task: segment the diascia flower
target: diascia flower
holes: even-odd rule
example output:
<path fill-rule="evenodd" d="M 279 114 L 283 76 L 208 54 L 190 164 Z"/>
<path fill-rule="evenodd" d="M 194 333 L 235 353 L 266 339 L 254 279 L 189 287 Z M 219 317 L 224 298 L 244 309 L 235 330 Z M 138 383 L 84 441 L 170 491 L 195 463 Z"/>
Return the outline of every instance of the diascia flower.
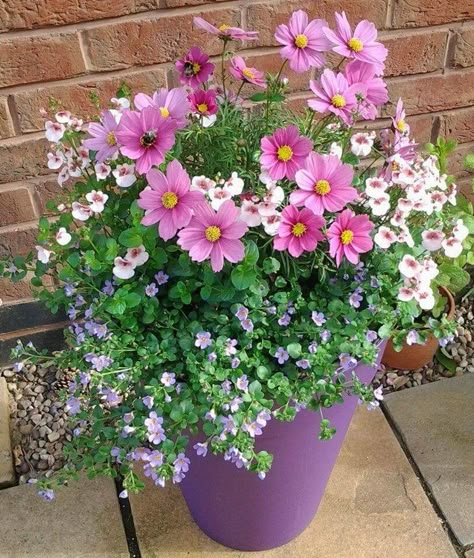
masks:
<path fill-rule="evenodd" d="M 344 256 L 350 262 L 356 265 L 359 261 L 359 254 L 371 251 L 373 244 L 370 234 L 374 226 L 370 221 L 367 215 L 355 215 L 353 211 L 346 209 L 336 217 L 336 219 L 326 232 L 329 239 L 330 251 L 330 255 L 336 259 L 336 265 L 339 266 Z"/>
<path fill-rule="evenodd" d="M 315 250 L 318 242 L 325 238 L 320 229 L 325 223 L 323 218 L 315 214 L 310 210 L 305 208 L 298 210 L 294 205 L 289 205 L 282 211 L 280 224 L 274 242 L 274 248 L 279 251 L 287 250 L 294 257 L 299 257 L 304 251 L 311 252 Z"/>
<path fill-rule="evenodd" d="M 297 171 L 303 164 L 312 147 L 312 143 L 307 137 L 300 136 L 297 126 L 291 125 L 284 129 L 279 129 L 271 136 L 266 136 L 262 138 L 261 143 L 262 154 L 260 160 L 263 169 L 267 171 L 270 176 L 273 180 L 279 180 L 285 177 L 290 179 L 294 178 Z"/>
<path fill-rule="evenodd" d="M 275 38 L 283 47 L 280 52 L 282 58 L 288 60 L 291 69 L 297 72 L 303 72 L 307 70 L 311 67 L 321 67 L 325 61 L 323 53 L 330 49 L 330 43 L 322 30 L 327 26 L 327 21 L 319 19 L 308 22 L 308 15 L 304 11 L 300 10 L 293 13 L 288 24 L 282 24 L 277 27 L 275 34 Z"/>
<path fill-rule="evenodd" d="M 140 112 L 128 111 L 123 114 L 119 127 L 116 134 L 121 146 L 120 150 L 122 154 L 136 161 L 136 169 L 138 173 L 143 174 L 147 173 L 153 165 L 158 165 L 164 160 L 166 152 L 173 146 L 175 139 L 176 122 L 168 118 L 163 118 L 160 111 L 153 107 L 146 107 Z"/>
<path fill-rule="evenodd" d="M 142 220 L 142 224 L 149 226 L 159 222 L 158 232 L 161 238 L 168 240 L 175 236 L 178 229 L 188 225 L 192 217 L 192 210 L 195 205 L 204 202 L 203 194 L 199 191 L 190 191 L 191 184 L 189 176 L 177 160 L 173 160 L 168 165 L 165 176 L 161 171 L 153 169 L 146 175 L 150 187 L 140 192 L 138 206 L 148 211 Z"/>
<path fill-rule="evenodd" d="M 300 188 L 290 194 L 290 203 L 297 206 L 304 205 L 317 215 L 322 215 L 324 211 L 337 212 L 344 208 L 346 204 L 356 199 L 358 195 L 356 189 L 351 186 L 353 175 L 352 167 L 341 162 L 339 158 L 331 155 L 321 155 L 313 151 L 305 161 L 304 168 L 296 172 L 295 181 Z"/>
<path fill-rule="evenodd" d="M 199 87 L 202 84 L 208 81 L 215 67 L 209 60 L 209 56 L 203 52 L 197 47 L 193 47 L 184 57 L 183 59 L 177 61 L 175 65 L 179 73 L 181 84 L 188 85 L 194 89 Z"/>
<path fill-rule="evenodd" d="M 240 239 L 248 230 L 247 225 L 239 219 L 239 211 L 233 201 L 229 200 L 222 204 L 216 213 L 208 204 L 201 204 L 194 209 L 194 215 L 188 227 L 181 230 L 178 235 L 178 243 L 182 249 L 188 251 L 192 260 L 200 262 L 210 258 L 213 271 L 217 272 L 222 270 L 225 260 L 235 263 L 242 260 L 244 256 L 244 246 Z"/>

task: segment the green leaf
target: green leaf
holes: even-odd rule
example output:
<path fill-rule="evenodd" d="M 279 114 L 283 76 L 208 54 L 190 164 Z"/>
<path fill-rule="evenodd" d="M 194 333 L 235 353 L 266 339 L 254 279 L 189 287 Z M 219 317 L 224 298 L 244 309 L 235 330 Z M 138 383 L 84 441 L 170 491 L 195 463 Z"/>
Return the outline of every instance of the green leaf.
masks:
<path fill-rule="evenodd" d="M 259 255 L 259 251 L 257 246 L 255 242 L 253 241 L 249 241 L 246 246 L 245 249 L 244 265 L 255 265 L 258 261 Z"/>
<path fill-rule="evenodd" d="M 302 347 L 300 343 L 292 343 L 287 346 L 287 351 L 290 356 L 295 359 L 299 357 L 301 355 Z"/>
<path fill-rule="evenodd" d="M 123 231 L 119 236 L 118 240 L 121 245 L 130 248 L 137 247 L 143 244 L 142 235 L 135 229 L 131 228 Z"/>
<path fill-rule="evenodd" d="M 451 372 L 454 373 L 456 372 L 456 362 L 451 358 L 441 349 L 437 351 L 435 356 L 439 363 L 445 368 Z"/>
<path fill-rule="evenodd" d="M 249 288 L 250 286 L 256 279 L 257 274 L 254 268 L 242 264 L 235 267 L 232 271 L 231 275 L 231 279 L 232 283 L 237 290 L 243 290 Z"/>
<path fill-rule="evenodd" d="M 251 96 L 249 99 L 254 102 L 260 102 L 265 101 L 267 97 L 266 93 L 260 92 Z"/>
<path fill-rule="evenodd" d="M 127 308 L 133 308 L 137 306 L 141 303 L 143 297 L 139 294 L 134 292 L 131 292 L 125 296 L 123 300 L 125 301 Z"/>
<path fill-rule="evenodd" d="M 276 259 L 272 257 L 268 257 L 270 258 L 266 258 L 263 262 L 263 268 L 265 273 L 269 275 L 273 273 L 277 273 L 279 270 L 281 266 L 280 262 Z"/>
<path fill-rule="evenodd" d="M 440 274 L 437 279 L 438 284 L 445 286 L 452 292 L 455 293 L 461 291 L 470 281 L 470 276 L 468 272 L 452 263 L 443 263 L 439 268 Z"/>

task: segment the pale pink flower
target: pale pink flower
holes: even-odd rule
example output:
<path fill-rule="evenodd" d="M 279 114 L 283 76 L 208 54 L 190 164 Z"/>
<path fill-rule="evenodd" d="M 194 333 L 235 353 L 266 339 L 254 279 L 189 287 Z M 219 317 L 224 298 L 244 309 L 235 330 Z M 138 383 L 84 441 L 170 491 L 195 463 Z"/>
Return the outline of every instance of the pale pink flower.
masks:
<path fill-rule="evenodd" d="M 325 225 L 324 219 L 320 216 L 313 213 L 310 209 L 304 208 L 299 210 L 293 205 L 289 205 L 283 209 L 281 216 L 281 221 L 273 244 L 275 250 L 282 251 L 287 250 L 291 256 L 298 258 L 304 252 L 310 252 L 314 251 L 318 242 L 325 238 L 320 229 Z"/>
<path fill-rule="evenodd" d="M 259 212 L 259 209 L 257 204 L 250 200 L 243 200 L 241 206 L 241 220 L 245 222 L 249 227 L 253 227 L 258 226 L 262 223 L 262 218 Z"/>
<path fill-rule="evenodd" d="M 373 247 L 373 242 L 370 235 L 374 225 L 369 219 L 367 215 L 356 215 L 350 210 L 346 209 L 339 214 L 329 228 L 327 234 L 329 241 L 331 257 L 335 257 L 337 266 L 340 265 L 343 256 L 347 258 L 349 262 L 355 265 L 359 262 L 359 254 L 370 251 Z"/>
<path fill-rule="evenodd" d="M 385 182 L 382 178 L 376 177 L 368 178 L 365 183 L 366 185 L 365 192 L 368 197 L 373 197 L 377 198 L 387 190 L 388 186 L 387 182 Z"/>
<path fill-rule="evenodd" d="M 72 202 L 72 214 L 73 218 L 82 221 L 86 221 L 92 216 L 93 212 L 90 206 L 82 204 L 78 202 Z"/>
<path fill-rule="evenodd" d="M 193 22 L 195 26 L 211 34 L 216 35 L 220 38 L 226 40 L 242 40 L 240 41 L 254 40 L 258 40 L 258 32 L 252 31 L 246 31 L 238 27 L 231 26 L 226 24 L 222 24 L 218 27 L 208 22 L 200 17 L 194 17 Z"/>
<path fill-rule="evenodd" d="M 134 99 L 134 105 L 139 110 L 149 106 L 154 106 L 159 109 L 163 118 L 169 118 L 174 120 L 179 129 L 185 127 L 187 123 L 186 115 L 189 111 L 189 105 L 186 91 L 183 87 L 169 89 L 163 88 L 156 91 L 151 97 L 143 93 L 137 94 Z"/>
<path fill-rule="evenodd" d="M 269 216 L 262 216 L 262 222 L 265 231 L 268 235 L 272 236 L 276 236 L 281 220 L 281 212 L 276 212 Z"/>
<path fill-rule="evenodd" d="M 366 133 L 360 132 L 351 136 L 350 140 L 351 146 L 351 150 L 353 154 L 359 157 L 367 157 L 371 153 L 374 142 L 375 133 Z"/>
<path fill-rule="evenodd" d="M 101 213 L 105 208 L 105 204 L 107 201 L 109 196 L 101 191 L 92 190 L 92 191 L 86 194 L 86 198 L 90 205 L 89 206 L 91 210 L 95 213 Z"/>
<path fill-rule="evenodd" d="M 41 246 L 38 245 L 35 247 L 37 251 L 37 257 L 40 262 L 44 264 L 47 264 L 50 260 L 51 254 L 54 254 L 54 252 L 45 248 Z"/>
<path fill-rule="evenodd" d="M 231 66 L 229 69 L 229 71 L 234 78 L 235 78 L 262 88 L 266 88 L 266 83 L 265 76 L 264 72 L 258 70 L 252 67 L 248 67 L 242 57 L 237 56 L 231 59 Z"/>
<path fill-rule="evenodd" d="M 58 143 L 63 137 L 66 130 L 66 127 L 62 124 L 58 122 L 47 121 L 45 124 L 45 135 L 49 142 Z"/>
<path fill-rule="evenodd" d="M 111 111 L 107 110 L 101 113 L 101 123 L 90 123 L 88 127 L 88 133 L 93 137 L 84 140 L 83 144 L 86 148 L 97 152 L 95 157 L 97 162 L 101 163 L 107 159 L 114 159 L 118 153 L 118 147 L 116 133 L 118 125 Z"/>
<path fill-rule="evenodd" d="M 149 255 L 143 245 L 132 248 L 127 249 L 125 259 L 132 263 L 136 267 L 140 266 L 147 262 L 149 258 Z"/>
<path fill-rule="evenodd" d="M 411 288 L 404 286 L 405 287 L 400 287 L 399 292 L 397 298 L 402 301 L 407 302 L 413 299 L 415 294 L 414 290 Z"/>
<path fill-rule="evenodd" d="M 200 191 L 205 194 L 210 190 L 216 186 L 216 182 L 208 178 L 203 175 L 199 176 L 192 177 L 191 186 L 190 190 L 195 190 Z"/>
<path fill-rule="evenodd" d="M 461 255 L 463 249 L 462 242 L 458 239 L 454 237 L 450 237 L 442 241 L 442 245 L 445 255 L 450 258 L 456 258 Z"/>
<path fill-rule="evenodd" d="M 118 278 L 123 279 L 129 279 L 134 276 L 135 272 L 135 265 L 131 262 L 121 257 L 116 257 L 114 260 L 114 266 L 112 271 L 114 275 Z"/>
<path fill-rule="evenodd" d="M 112 172 L 113 176 L 115 177 L 117 186 L 124 188 L 128 188 L 129 187 L 136 182 L 135 169 L 135 165 L 133 164 L 124 163 L 118 165 Z"/>
<path fill-rule="evenodd" d="M 412 278 L 418 275 L 421 270 L 421 266 L 413 256 L 407 254 L 403 256 L 403 257 L 399 264 L 398 268 L 400 272 L 403 276 L 408 278 Z"/>
<path fill-rule="evenodd" d="M 111 167 L 108 165 L 104 163 L 97 163 L 94 168 L 96 175 L 97 179 L 100 180 L 104 180 L 110 175 L 111 171 Z"/>
<path fill-rule="evenodd" d="M 453 237 L 462 242 L 464 240 L 468 237 L 469 233 L 469 229 L 464 224 L 462 219 L 458 219 L 455 226 L 453 230 Z"/>
<path fill-rule="evenodd" d="M 381 248 L 385 250 L 389 248 L 393 243 L 397 242 L 397 236 L 389 227 L 381 226 L 377 232 L 374 237 L 374 242 Z"/>
<path fill-rule="evenodd" d="M 414 297 L 415 299 L 423 310 L 431 310 L 435 304 L 435 300 L 434 296 L 433 291 L 430 287 L 423 286 L 421 287 L 417 287 L 414 291 Z"/>
<path fill-rule="evenodd" d="M 55 153 L 56 154 L 50 153 L 47 154 L 48 162 L 48 168 L 51 169 L 55 170 L 61 167 L 64 162 L 64 159 L 60 151 Z"/>
<path fill-rule="evenodd" d="M 375 198 L 373 197 L 369 199 L 368 203 L 371 209 L 372 214 L 376 216 L 383 216 L 387 214 L 390 209 L 390 197 L 388 194 L 384 193 L 379 195 L 379 197 Z"/>
<path fill-rule="evenodd" d="M 445 238 L 445 234 L 441 231 L 433 229 L 429 229 L 422 232 L 422 245 L 426 250 L 431 251 L 435 251 L 439 250 L 442 246 L 442 242 Z"/>
<path fill-rule="evenodd" d="M 69 244 L 72 239 L 72 237 L 67 231 L 64 227 L 60 227 L 55 236 L 57 243 L 62 246 Z"/>
<path fill-rule="evenodd" d="M 408 199 L 406 199 L 402 198 L 398 200 L 397 207 L 402 213 L 406 214 L 410 213 L 413 209 L 414 205 L 412 201 Z"/>
<path fill-rule="evenodd" d="M 218 210 L 223 203 L 227 201 L 232 199 L 232 193 L 227 187 L 223 186 L 224 187 L 217 187 L 213 188 L 208 191 L 208 195 L 211 201 L 211 205 L 214 210 Z"/>

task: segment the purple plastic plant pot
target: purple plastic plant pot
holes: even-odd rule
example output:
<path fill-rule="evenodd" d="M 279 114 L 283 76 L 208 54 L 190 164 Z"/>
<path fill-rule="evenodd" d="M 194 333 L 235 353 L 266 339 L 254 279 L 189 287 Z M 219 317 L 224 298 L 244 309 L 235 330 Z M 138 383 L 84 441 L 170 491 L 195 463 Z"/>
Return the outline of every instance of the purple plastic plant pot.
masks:
<path fill-rule="evenodd" d="M 228 547 L 245 551 L 265 550 L 283 545 L 298 536 L 309 524 L 316 513 L 357 405 L 357 397 L 347 396 L 344 402 L 325 410 L 324 415 L 338 431 L 330 441 L 319 441 L 318 436 L 320 415 L 308 410 L 300 411 L 293 422 L 270 421 L 256 443 L 257 451 L 264 449 L 274 455 L 273 466 L 263 481 L 255 474 L 236 467 L 219 456 L 210 453 L 205 457 L 194 457 L 189 472 L 181 484 L 181 489 L 194 521 L 211 538 Z M 359 365 L 354 370 L 363 383 L 370 383 L 374 377 L 385 347 L 383 342 L 375 366 Z M 198 441 L 202 441 L 202 435 L 190 440 L 190 448 Z"/>

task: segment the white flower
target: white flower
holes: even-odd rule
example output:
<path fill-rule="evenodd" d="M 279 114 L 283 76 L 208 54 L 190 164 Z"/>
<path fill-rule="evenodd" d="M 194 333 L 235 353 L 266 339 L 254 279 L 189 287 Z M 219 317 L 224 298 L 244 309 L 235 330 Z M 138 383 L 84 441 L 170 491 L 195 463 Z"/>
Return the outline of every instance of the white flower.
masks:
<path fill-rule="evenodd" d="M 64 135 L 66 129 L 63 124 L 57 122 L 47 121 L 45 124 L 45 135 L 48 140 L 54 143 L 58 143 Z"/>
<path fill-rule="evenodd" d="M 438 212 L 441 211 L 444 205 L 448 200 L 447 196 L 442 192 L 440 191 L 436 191 L 431 194 L 431 200 L 433 209 Z"/>
<path fill-rule="evenodd" d="M 214 115 L 206 116 L 202 117 L 202 125 L 204 128 L 208 128 L 213 126 L 217 119 L 217 115 L 215 113 Z"/>
<path fill-rule="evenodd" d="M 410 330 L 406 338 L 406 343 L 410 346 L 414 344 L 419 344 L 419 334 L 415 331 L 417 330 Z"/>
<path fill-rule="evenodd" d="M 93 212 L 90 206 L 87 206 L 78 202 L 72 202 L 72 216 L 76 219 L 82 221 L 87 221 L 91 217 Z"/>
<path fill-rule="evenodd" d="M 283 188 L 274 184 L 266 184 L 267 193 L 264 200 L 274 204 L 279 205 L 283 202 L 284 198 L 284 192 Z"/>
<path fill-rule="evenodd" d="M 130 108 L 130 101 L 126 98 L 125 97 L 119 98 L 115 98 L 115 97 L 110 99 L 111 104 L 114 105 L 115 110 L 122 112 L 125 110 Z"/>
<path fill-rule="evenodd" d="M 38 245 L 34 247 L 37 249 L 37 254 L 38 260 L 44 264 L 46 264 L 49 262 L 51 254 L 55 253 L 54 252 L 46 249 L 43 247 Z"/>
<path fill-rule="evenodd" d="M 82 168 L 78 161 L 76 161 L 70 160 L 67 165 L 67 169 L 70 177 L 80 177 L 82 173 Z"/>
<path fill-rule="evenodd" d="M 71 128 L 75 131 L 81 131 L 83 123 L 83 120 L 75 117 L 72 117 L 70 120 L 69 124 Z"/>
<path fill-rule="evenodd" d="M 208 191 L 209 198 L 211 199 L 211 205 L 213 209 L 217 211 L 222 204 L 226 201 L 232 198 L 232 195 L 228 188 L 224 187 L 217 187 L 213 188 Z"/>
<path fill-rule="evenodd" d="M 390 221 L 391 224 L 396 227 L 400 227 L 404 225 L 405 223 L 405 215 L 401 211 L 397 209 L 394 213 L 393 216 Z"/>
<path fill-rule="evenodd" d="M 409 301 L 413 299 L 414 295 L 415 294 L 413 289 L 406 287 L 401 287 L 399 290 L 398 296 L 397 298 L 402 301 Z"/>
<path fill-rule="evenodd" d="M 133 164 L 124 163 L 124 164 L 119 165 L 114 169 L 112 173 L 116 180 L 117 186 L 124 188 L 128 188 L 136 181 L 136 177 L 134 173 L 135 169 L 135 165 Z"/>
<path fill-rule="evenodd" d="M 452 183 L 448 188 L 448 193 L 447 191 L 448 196 L 448 200 L 451 205 L 456 206 L 457 202 L 457 188 L 456 184 Z"/>
<path fill-rule="evenodd" d="M 353 154 L 359 157 L 364 157 L 368 156 L 371 152 L 373 145 L 374 136 L 371 132 L 371 134 L 361 132 L 355 134 L 350 138 L 351 146 L 351 150 Z"/>
<path fill-rule="evenodd" d="M 216 186 L 216 182 L 208 178 L 203 175 L 199 176 L 192 177 L 192 179 L 190 190 L 196 190 L 205 193 L 212 189 Z"/>
<path fill-rule="evenodd" d="M 62 124 L 67 124 L 70 122 L 71 118 L 71 113 L 68 111 L 60 111 L 56 113 L 55 117 L 57 121 L 58 122 Z"/>
<path fill-rule="evenodd" d="M 431 280 L 435 278 L 439 273 L 438 267 L 435 261 L 430 258 L 424 260 L 422 268 L 420 274 L 418 278 L 421 284 L 430 284 Z"/>
<path fill-rule="evenodd" d="M 100 180 L 105 180 L 109 175 L 111 171 L 111 167 L 109 165 L 102 163 L 97 163 L 94 168 L 96 175 L 97 179 Z"/>
<path fill-rule="evenodd" d="M 375 178 L 368 178 L 366 181 L 366 187 L 365 192 L 368 197 L 372 197 L 377 198 L 387 190 L 388 184 L 383 179 L 374 177 Z"/>
<path fill-rule="evenodd" d="M 433 204 L 430 196 L 429 195 L 425 195 L 420 197 L 415 201 L 414 202 L 413 206 L 413 210 L 423 212 L 427 214 L 427 215 L 431 215 L 433 212 Z"/>
<path fill-rule="evenodd" d="M 69 172 L 67 166 L 65 166 L 60 172 L 57 177 L 57 180 L 58 184 L 62 187 L 62 186 L 69 178 Z"/>
<path fill-rule="evenodd" d="M 343 156 L 342 155 L 343 150 L 341 145 L 336 142 L 332 142 L 329 149 L 329 155 L 332 155 L 338 157 L 339 159 Z"/>
<path fill-rule="evenodd" d="M 257 204 L 254 203 L 250 200 L 243 200 L 241 207 L 241 212 L 240 216 L 241 220 L 245 222 L 249 227 L 254 227 L 260 225 L 262 221 L 261 215 L 260 215 Z"/>
<path fill-rule="evenodd" d="M 404 185 L 408 185 L 412 184 L 416 179 L 416 174 L 412 168 L 408 166 L 404 166 L 395 176 L 394 174 L 393 181 L 396 183 Z"/>
<path fill-rule="evenodd" d="M 142 245 L 138 247 L 130 248 L 127 250 L 125 259 L 131 262 L 135 267 L 140 266 L 147 262 L 149 258 L 149 254 L 146 251 L 145 247 Z"/>
<path fill-rule="evenodd" d="M 90 209 L 95 213 L 101 213 L 105 208 L 105 204 L 107 201 L 109 196 L 100 191 L 93 190 L 85 195 L 90 204 Z"/>
<path fill-rule="evenodd" d="M 276 185 L 276 183 L 270 176 L 266 170 L 264 170 L 260 173 L 259 177 L 259 181 L 267 186 L 271 187 Z"/>
<path fill-rule="evenodd" d="M 60 168 L 64 162 L 64 160 L 61 154 L 61 152 L 56 152 L 55 154 L 51 153 L 47 153 L 48 163 L 48 168 L 54 170 Z"/>
<path fill-rule="evenodd" d="M 398 269 L 402 275 L 408 278 L 412 278 L 419 274 L 421 270 L 421 266 L 420 265 L 413 256 L 409 255 L 405 255 L 399 264 Z"/>
<path fill-rule="evenodd" d="M 462 241 L 461 242 L 467 238 L 469 234 L 469 230 L 464 224 L 462 220 L 463 219 L 458 219 L 455 226 L 453 230 L 453 235 L 457 240 Z"/>
<path fill-rule="evenodd" d="M 396 242 L 398 238 L 396 234 L 389 228 L 381 225 L 377 233 L 374 237 L 374 241 L 380 248 L 384 249 L 388 249 L 392 244 Z"/>
<path fill-rule="evenodd" d="M 114 260 L 114 266 L 112 271 L 115 276 L 121 279 L 128 279 L 134 276 L 135 272 L 135 267 L 133 263 L 121 257 L 116 257 Z"/>
<path fill-rule="evenodd" d="M 59 245 L 63 246 L 67 245 L 71 241 L 72 237 L 67 231 L 64 227 L 61 227 L 56 234 L 56 240 Z"/>
<path fill-rule="evenodd" d="M 444 250 L 445 256 L 452 258 L 457 258 L 461 254 L 463 249 L 461 241 L 454 237 L 449 238 L 442 241 L 442 246 Z"/>
<path fill-rule="evenodd" d="M 402 198 L 398 200 L 397 208 L 403 213 L 406 214 L 410 212 L 413 208 L 413 203 L 412 201 L 407 199 Z"/>
<path fill-rule="evenodd" d="M 422 232 L 422 245 L 426 250 L 431 251 L 435 251 L 440 249 L 442 245 L 442 242 L 445 237 L 444 233 L 441 231 L 433 229 L 429 229 Z"/>
<path fill-rule="evenodd" d="M 398 242 L 408 244 L 406 245 L 412 248 L 413 248 L 415 244 L 413 238 L 408 229 L 408 228 L 403 225 L 401 226 L 402 230 L 398 236 Z"/>
<path fill-rule="evenodd" d="M 281 213 L 276 212 L 269 216 L 262 216 L 262 223 L 264 227 L 265 232 L 271 236 L 276 236 L 280 224 L 281 218 Z"/>
<path fill-rule="evenodd" d="M 429 310 L 433 308 L 435 304 L 435 300 L 432 289 L 428 287 L 421 286 L 415 290 L 414 296 L 420 307 L 425 310 Z"/>
<path fill-rule="evenodd" d="M 230 178 L 225 182 L 224 187 L 230 192 L 232 196 L 240 195 L 242 193 L 244 185 L 244 181 L 240 178 L 239 178 L 237 173 L 233 172 Z"/>
<path fill-rule="evenodd" d="M 275 214 L 276 212 L 277 204 L 269 202 L 270 201 L 264 201 L 258 204 L 258 208 L 259 214 L 263 217 L 269 217 Z"/>
<path fill-rule="evenodd" d="M 377 216 L 381 216 L 385 215 L 390 209 L 390 197 L 386 194 L 384 194 L 379 197 L 375 198 L 369 198 L 369 205 L 371 209 L 373 215 Z"/>

